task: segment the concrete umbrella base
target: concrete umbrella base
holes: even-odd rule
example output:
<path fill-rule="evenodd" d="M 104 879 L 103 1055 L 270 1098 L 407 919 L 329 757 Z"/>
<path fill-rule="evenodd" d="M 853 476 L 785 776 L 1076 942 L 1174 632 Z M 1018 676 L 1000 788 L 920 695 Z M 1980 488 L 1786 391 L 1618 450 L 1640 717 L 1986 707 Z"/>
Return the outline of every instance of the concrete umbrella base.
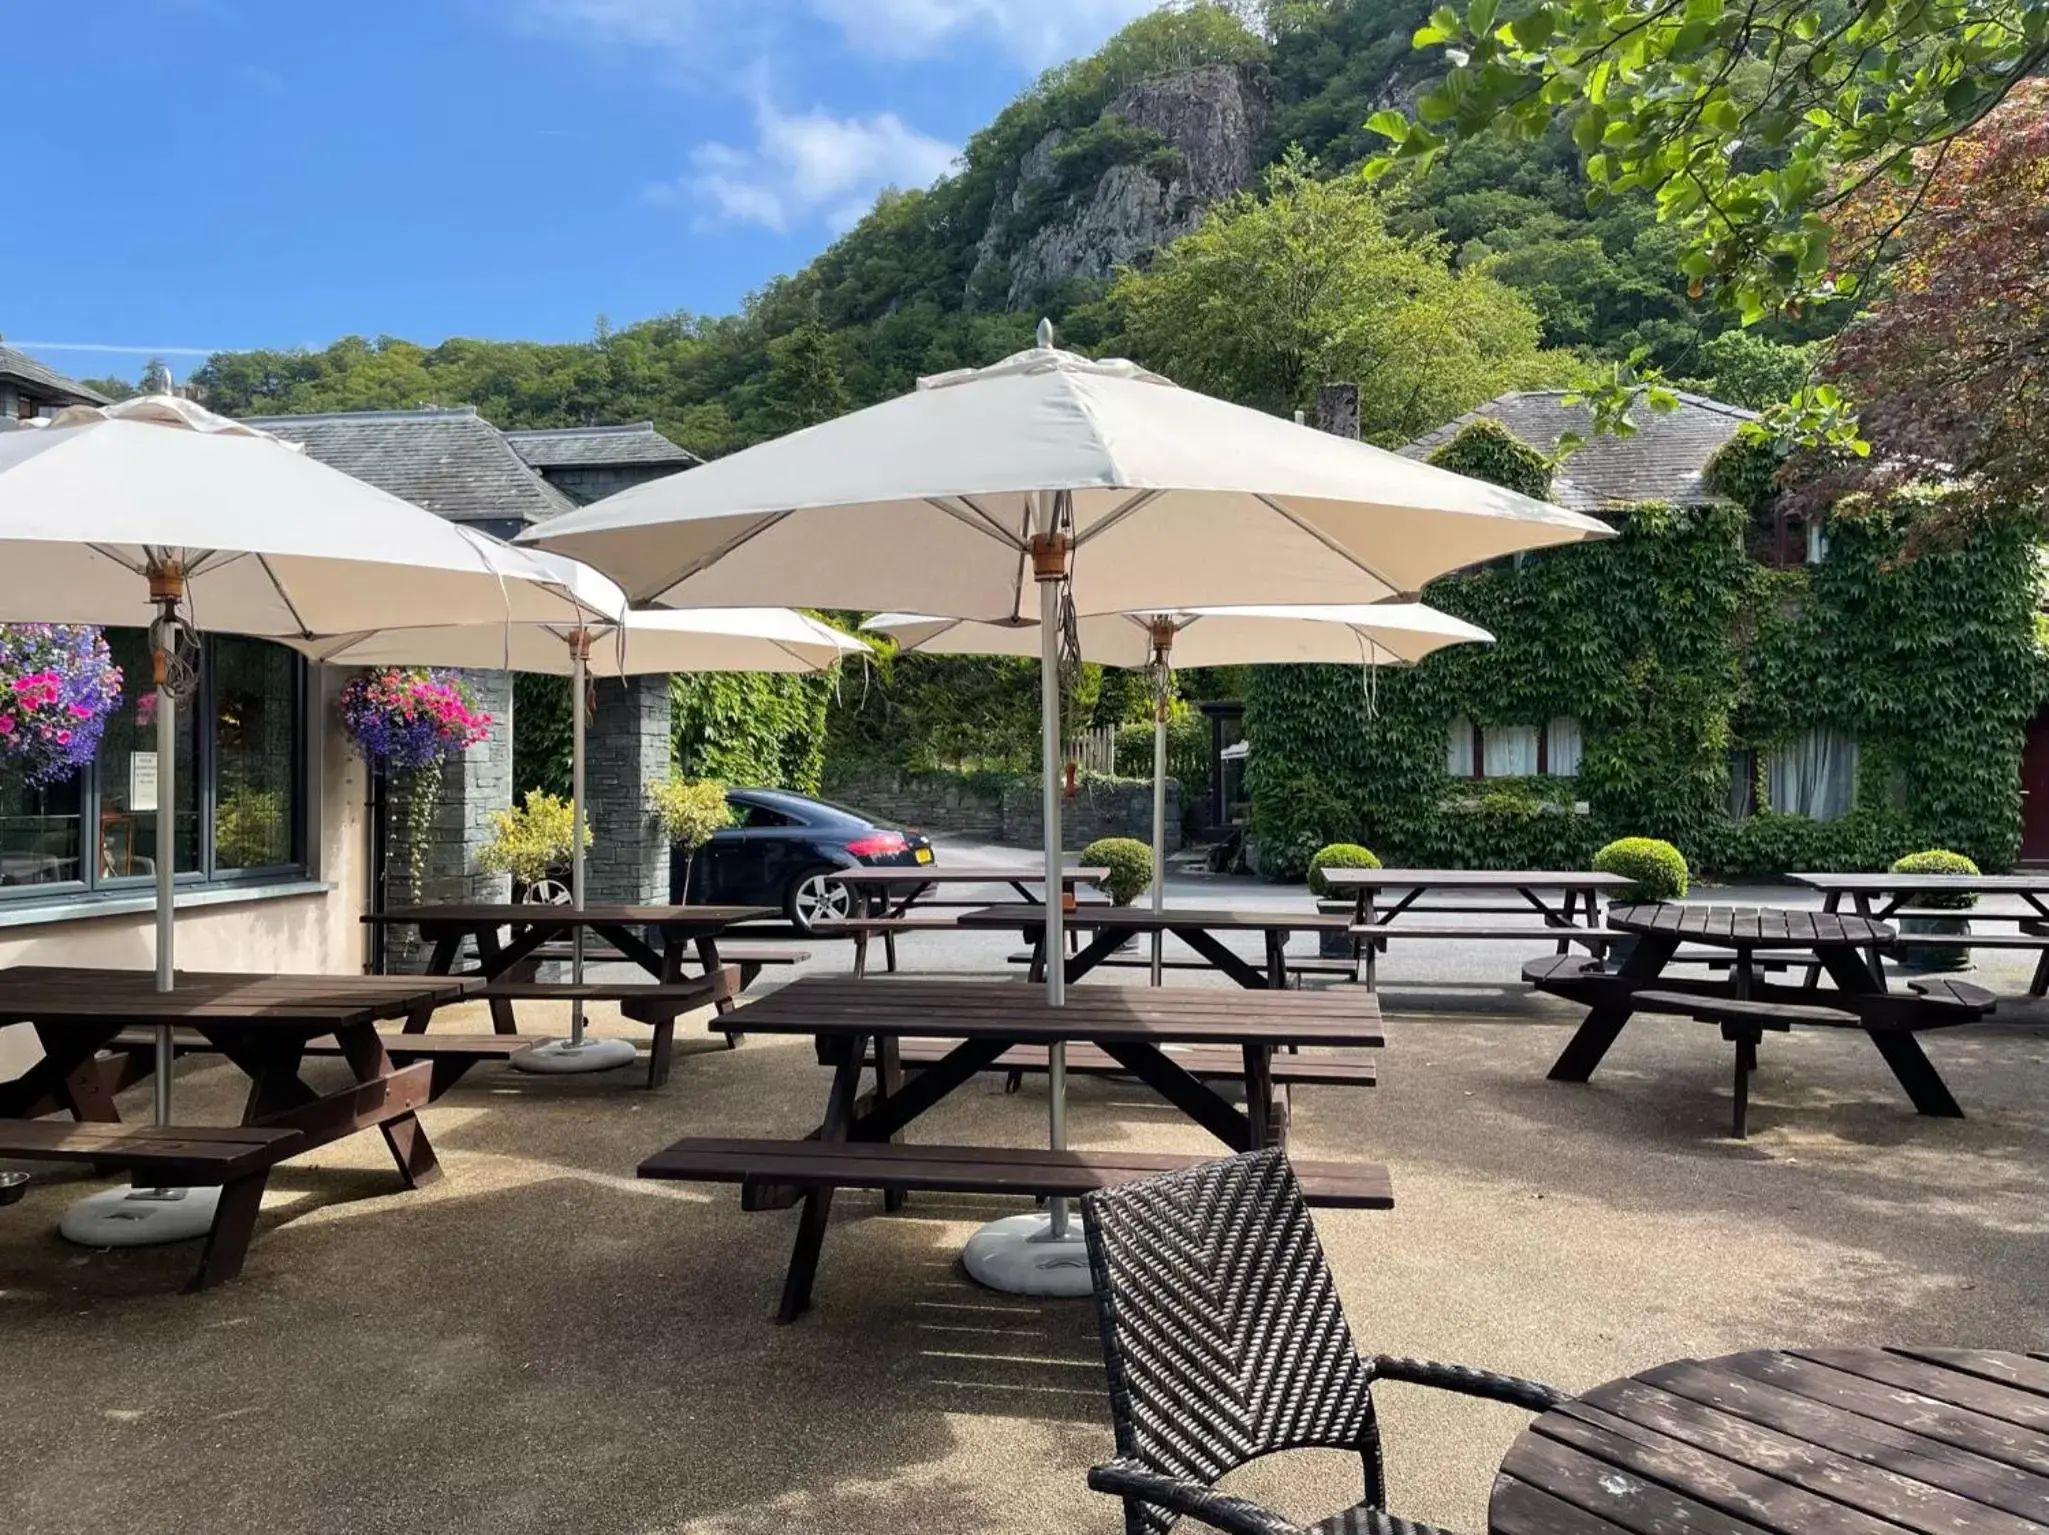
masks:
<path fill-rule="evenodd" d="M 221 1192 L 218 1187 L 156 1189 L 135 1187 L 114 1189 L 91 1195 L 72 1204 L 60 1220 L 59 1231 L 64 1238 L 79 1245 L 100 1248 L 153 1246 L 205 1236 L 211 1228 Z"/>
<path fill-rule="evenodd" d="M 1003 1218 L 984 1225 L 968 1241 L 962 1251 L 962 1264 L 971 1278 L 989 1288 L 1011 1294 L 1059 1297 L 1083 1297 L 1092 1293 L 1092 1283 L 1079 1215 L 1070 1211 L 1065 1237 L 1054 1239 L 1049 1214 L 1036 1213 Z"/>
<path fill-rule="evenodd" d="M 538 1074 L 579 1074 L 605 1071 L 635 1064 L 637 1054 L 632 1044 L 623 1039 L 587 1037 L 581 1041 L 555 1040 L 546 1042 L 512 1057 L 510 1064 L 515 1069 Z"/>

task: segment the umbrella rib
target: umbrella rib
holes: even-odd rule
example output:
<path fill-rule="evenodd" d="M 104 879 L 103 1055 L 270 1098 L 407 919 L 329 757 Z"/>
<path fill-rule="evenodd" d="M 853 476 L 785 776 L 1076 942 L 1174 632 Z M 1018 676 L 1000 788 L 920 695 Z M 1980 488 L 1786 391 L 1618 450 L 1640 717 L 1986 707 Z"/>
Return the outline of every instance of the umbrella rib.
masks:
<path fill-rule="evenodd" d="M 973 527 L 990 534 L 1010 547 L 1022 550 L 1025 546 L 1003 524 L 1001 520 L 980 506 L 972 497 L 964 495 L 955 498 L 974 515 L 966 516 L 957 508 L 949 504 L 945 498 L 927 497 L 927 504 Z"/>
<path fill-rule="evenodd" d="M 290 614 L 302 637 L 310 637 L 311 632 L 283 584 L 270 564 L 267 556 L 257 555 L 257 561 Z"/>
<path fill-rule="evenodd" d="M 95 543 L 88 543 L 87 548 L 134 574 L 142 575 L 147 573 L 147 564 L 137 565 L 132 563 L 111 547 Z"/>
<path fill-rule="evenodd" d="M 789 510 L 768 514 L 707 554 L 692 560 L 656 582 L 633 594 L 634 601 L 655 601 L 676 586 L 738 550 L 742 546 L 790 515 Z"/>
<path fill-rule="evenodd" d="M 1083 544 L 1093 540 L 1156 499 L 1163 493 L 1157 489 L 1145 489 L 1134 494 L 1087 530 L 1074 536 L 1074 544 L 1077 549 Z"/>
<path fill-rule="evenodd" d="M 1268 495 L 1261 493 L 1254 498 L 1297 528 L 1313 537 L 1327 548 L 1349 561 L 1360 570 L 1378 580 L 1393 594 L 1407 600 L 1415 600 L 1418 594 L 1404 588 L 1320 529 L 1309 523 Z"/>

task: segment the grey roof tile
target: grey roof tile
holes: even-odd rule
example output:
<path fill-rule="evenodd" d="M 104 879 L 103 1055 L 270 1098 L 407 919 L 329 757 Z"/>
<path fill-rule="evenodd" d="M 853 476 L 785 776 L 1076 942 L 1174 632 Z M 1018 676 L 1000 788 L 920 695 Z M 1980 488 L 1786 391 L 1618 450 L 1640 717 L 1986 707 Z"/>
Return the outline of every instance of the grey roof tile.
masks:
<path fill-rule="evenodd" d="M 1450 441 L 1465 426 L 1487 418 L 1498 422 L 1518 439 L 1547 453 L 1554 450 L 1563 432 L 1579 432 L 1587 441 L 1565 459 L 1553 489 L 1553 502 L 1573 510 L 1594 511 L 1648 502 L 1697 504 L 1718 499 L 1706 489 L 1702 476 L 1712 456 L 1748 422 L 1759 419 L 1754 412 L 1695 394 L 1679 392 L 1677 409 L 1664 415 L 1643 408 L 1635 413 L 1636 436 L 1625 438 L 1591 433 L 1591 412 L 1583 405 L 1564 405 L 1565 391 L 1516 391 L 1495 398 L 1423 436 L 1399 451 L 1420 460 Z"/>
<path fill-rule="evenodd" d="M 657 431 L 651 421 L 619 425 L 514 430 L 503 433 L 515 452 L 528 464 L 536 468 L 572 467 L 576 468 L 639 464 L 667 464 L 686 468 L 703 460 Z"/>
<path fill-rule="evenodd" d="M 249 423 L 302 446 L 312 457 L 453 521 L 514 519 L 530 524 L 573 509 L 575 504 L 533 470 L 509 446 L 503 434 L 469 407 L 438 409 L 261 417 L 248 418 Z"/>
<path fill-rule="evenodd" d="M 28 385 L 40 394 L 58 397 L 65 403 L 85 403 L 103 405 L 112 403 L 108 397 L 60 374 L 24 353 L 0 343 L 0 376 Z"/>

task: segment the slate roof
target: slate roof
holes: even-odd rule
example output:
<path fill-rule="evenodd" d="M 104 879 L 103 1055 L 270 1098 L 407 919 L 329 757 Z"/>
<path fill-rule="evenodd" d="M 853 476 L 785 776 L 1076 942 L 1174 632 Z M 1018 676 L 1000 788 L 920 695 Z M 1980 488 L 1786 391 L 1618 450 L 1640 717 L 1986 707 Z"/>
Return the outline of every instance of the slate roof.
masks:
<path fill-rule="evenodd" d="M 530 525 L 574 508 L 574 503 L 532 469 L 513 450 L 502 433 L 469 407 L 342 413 L 248 418 L 249 423 L 304 447 L 312 457 L 451 520 L 463 522 L 517 520 Z"/>
<path fill-rule="evenodd" d="M 112 403 L 108 397 L 60 374 L 22 352 L 0 344 L 0 376 L 23 384 L 38 398 L 53 398 L 63 403 L 85 403 L 104 405 Z"/>
<path fill-rule="evenodd" d="M 1554 480 L 1552 501 L 1571 510 L 1596 511 L 1649 502 L 1700 504 L 1719 499 L 1706 489 L 1702 476 L 1712 456 L 1748 422 L 1759 418 L 1754 412 L 1695 394 L 1679 392 L 1677 409 L 1665 415 L 1641 408 L 1634 413 L 1638 433 L 1629 439 L 1591 433 L 1591 414 L 1584 405 L 1563 405 L 1564 391 L 1516 391 L 1498 397 L 1419 438 L 1399 451 L 1412 458 L 1424 459 L 1472 422 L 1491 418 L 1528 445 L 1549 453 L 1565 431 L 1578 431 L 1587 441 L 1564 460 L 1561 474 Z"/>
<path fill-rule="evenodd" d="M 651 420 L 632 424 L 506 431 L 503 435 L 518 455 L 535 469 L 600 467 L 619 465 L 672 465 L 679 469 L 698 464 L 703 460 L 658 432 Z"/>

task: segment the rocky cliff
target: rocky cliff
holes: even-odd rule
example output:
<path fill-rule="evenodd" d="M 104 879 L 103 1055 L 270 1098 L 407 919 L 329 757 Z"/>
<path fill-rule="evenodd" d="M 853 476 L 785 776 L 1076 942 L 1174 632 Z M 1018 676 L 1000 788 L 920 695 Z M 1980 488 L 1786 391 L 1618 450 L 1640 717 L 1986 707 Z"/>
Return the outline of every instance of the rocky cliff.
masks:
<path fill-rule="evenodd" d="M 1110 101 L 1098 126 L 1078 133 L 1050 132 L 1022 158 L 1014 186 L 998 203 L 978 246 L 970 293 L 1015 309 L 1070 278 L 1101 279 L 1194 228 L 1208 203 L 1254 184 L 1259 174 L 1258 148 L 1269 108 L 1253 72 L 1232 65 L 1216 65 L 1137 83 Z M 1113 162 L 1077 184 L 1076 170 L 1093 170 L 1092 156 L 1108 155 Z"/>

